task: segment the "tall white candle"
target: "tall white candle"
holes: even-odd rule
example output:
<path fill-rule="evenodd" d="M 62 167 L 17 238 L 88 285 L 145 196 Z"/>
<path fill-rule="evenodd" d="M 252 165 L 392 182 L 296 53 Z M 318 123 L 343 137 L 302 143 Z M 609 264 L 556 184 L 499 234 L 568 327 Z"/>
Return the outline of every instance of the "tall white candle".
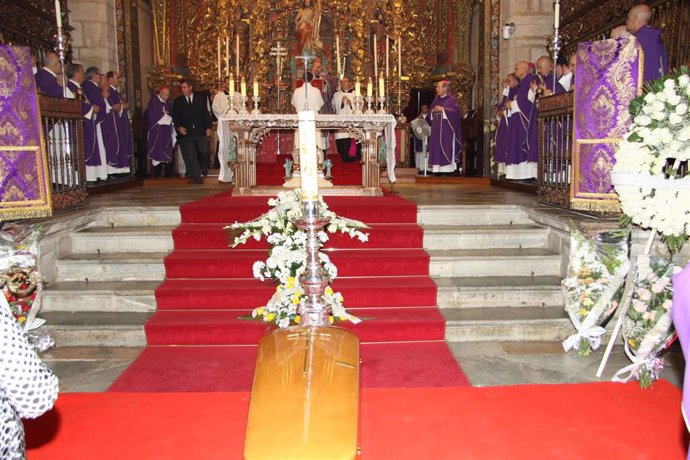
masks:
<path fill-rule="evenodd" d="M 220 37 L 218 37 L 217 40 L 217 64 L 218 68 L 217 71 L 218 77 L 218 81 L 222 80 L 221 79 L 221 44 Z"/>
<path fill-rule="evenodd" d="M 235 68 L 235 72 L 238 76 L 240 73 L 240 69 L 239 71 L 240 63 L 240 40 L 239 35 L 236 35 L 236 40 L 235 61 L 236 59 Z"/>
<path fill-rule="evenodd" d="M 361 84 L 359 79 L 358 77 L 355 83 L 355 96 L 361 96 Z"/>
<path fill-rule="evenodd" d="M 303 202 L 312 201 L 317 201 L 319 197 L 318 190 L 318 173 L 317 156 L 316 137 L 315 112 L 311 111 L 302 111 L 298 113 L 299 139 L 300 177 L 301 199 Z"/>
<path fill-rule="evenodd" d="M 379 91 L 378 97 L 385 97 L 385 83 L 383 73 L 381 73 L 380 76 L 379 80 L 378 84 L 379 83 L 378 87 Z"/>
<path fill-rule="evenodd" d="M 389 56 L 390 58 L 389 45 L 389 38 L 390 37 L 386 36 L 386 47 L 385 45 L 386 61 L 385 72 L 386 79 L 388 79 L 390 74 L 389 71 L 389 67 L 390 61 Z"/>
<path fill-rule="evenodd" d="M 373 39 L 374 59 L 374 75 L 378 75 L 378 65 L 377 44 L 377 38 L 376 34 L 374 34 Z"/>
<path fill-rule="evenodd" d="M 560 1 L 557 0 L 555 3 L 554 12 L 554 28 L 558 29 L 560 24 Z"/>
<path fill-rule="evenodd" d="M 241 96 L 246 97 L 247 93 L 246 82 L 245 77 L 242 77 L 240 85 L 240 92 Z"/>
<path fill-rule="evenodd" d="M 230 97 L 234 97 L 235 89 L 235 85 L 234 76 L 232 73 L 229 78 L 229 95 Z"/>
<path fill-rule="evenodd" d="M 225 45 L 225 54 L 226 72 L 226 76 L 228 76 L 229 78 L 230 72 L 230 55 L 229 38 L 226 34 Z"/>
<path fill-rule="evenodd" d="M 339 37 L 340 36 L 336 35 L 336 58 L 337 68 L 338 78 L 342 77 L 341 76 L 341 69 L 340 54 Z"/>
<path fill-rule="evenodd" d="M 254 78 L 253 83 L 253 95 L 254 97 L 258 97 L 259 95 L 259 83 L 257 79 L 258 78 Z"/>
<path fill-rule="evenodd" d="M 398 73 L 399 79 L 402 77 L 402 73 L 401 68 L 402 70 L 401 62 L 402 62 L 401 58 L 402 42 L 402 37 L 400 36 L 398 40 Z"/>
<path fill-rule="evenodd" d="M 367 97 L 370 98 L 373 96 L 373 85 L 372 78 L 370 77 L 367 84 Z"/>
<path fill-rule="evenodd" d="M 55 4 L 56 18 L 57 28 L 62 28 L 62 24 L 61 9 L 60 0 L 55 0 Z"/>

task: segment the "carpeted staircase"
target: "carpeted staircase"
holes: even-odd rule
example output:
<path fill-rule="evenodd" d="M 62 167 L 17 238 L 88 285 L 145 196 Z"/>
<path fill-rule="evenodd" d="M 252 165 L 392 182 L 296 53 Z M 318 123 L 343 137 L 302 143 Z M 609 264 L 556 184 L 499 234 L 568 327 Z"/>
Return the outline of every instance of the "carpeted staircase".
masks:
<path fill-rule="evenodd" d="M 343 162 L 338 154 L 329 153 L 327 156 L 333 165 L 331 169 L 332 179 L 332 183 L 337 186 L 352 185 L 362 185 L 362 166 L 360 162 Z M 257 183 L 264 185 L 282 185 L 285 181 L 284 177 L 285 173 L 284 165 L 286 160 L 293 158 L 289 155 L 281 155 L 276 157 L 275 163 L 257 163 Z"/>
<path fill-rule="evenodd" d="M 111 391 L 234 391 L 250 389 L 257 342 L 268 329 L 266 324 L 238 318 L 267 301 L 274 289 L 272 284 L 252 279 L 252 263 L 266 257 L 267 243 L 253 241 L 243 246 L 229 249 L 229 235 L 223 227 L 232 222 L 253 219 L 268 209 L 267 197 L 232 197 L 224 193 L 181 206 L 182 224 L 173 231 L 174 251 L 165 258 L 166 279 L 156 290 L 157 311 L 145 325 L 148 346 L 141 355 L 111 387 Z M 339 277 L 333 282 L 333 289 L 343 292 L 347 309 L 366 320 L 358 325 L 340 324 L 356 333 L 362 341 L 362 382 L 365 387 L 407 387 L 464 385 L 468 383 L 445 342 L 445 320 L 436 305 L 437 287 L 429 276 L 429 255 L 422 249 L 423 231 L 417 224 L 416 204 L 393 195 L 381 197 L 327 197 L 328 206 L 339 215 L 364 221 L 371 226 L 369 243 L 361 243 L 343 235 L 333 235 L 324 248 L 338 268 Z"/>

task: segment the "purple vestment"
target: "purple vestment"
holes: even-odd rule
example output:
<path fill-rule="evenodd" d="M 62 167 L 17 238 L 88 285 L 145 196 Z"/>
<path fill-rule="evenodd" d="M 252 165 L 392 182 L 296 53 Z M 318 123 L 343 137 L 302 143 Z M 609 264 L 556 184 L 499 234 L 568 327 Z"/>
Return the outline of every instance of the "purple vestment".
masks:
<path fill-rule="evenodd" d="M 496 141 L 494 158 L 497 163 L 506 163 L 508 158 L 508 130 L 510 122 L 509 112 L 510 104 L 509 102 L 515 97 L 517 87 L 513 88 L 509 88 L 508 94 L 503 97 L 499 106 L 499 110 L 504 109 L 506 114 L 499 119 L 495 139 Z"/>
<path fill-rule="evenodd" d="M 94 151 L 98 152 L 97 148 L 96 125 L 93 113 L 88 119 L 86 116 L 92 108 L 90 104 L 84 100 L 81 101 L 83 120 L 83 131 L 84 151 L 85 159 Z M 70 80 L 68 82 L 68 88 L 78 99 L 80 94 L 83 99 L 84 95 L 83 89 Z M 95 158 L 90 159 L 90 163 L 86 162 L 87 165 L 92 166 L 98 166 L 101 164 L 99 155 L 95 155 Z"/>
<path fill-rule="evenodd" d="M 510 119 L 508 130 L 508 138 L 507 159 L 506 164 L 511 165 L 515 165 L 527 162 L 537 162 L 538 155 L 537 148 L 537 141 L 538 137 L 537 126 L 537 113 L 536 104 L 530 100 L 530 88 L 531 82 L 535 80 L 535 76 L 529 74 L 520 81 L 515 89 L 515 95 L 513 99 L 512 108 L 513 112 Z"/>
<path fill-rule="evenodd" d="M 672 318 L 682 349 L 686 362 L 690 361 L 690 263 L 682 271 L 673 277 L 673 289 Z M 686 418 L 690 417 L 690 365 L 686 365 L 685 370 L 682 404 L 683 411 Z M 690 453 L 687 458 L 690 459 Z"/>
<path fill-rule="evenodd" d="M 426 119 L 431 125 L 431 134 L 429 140 L 429 165 L 433 167 L 442 167 L 452 165 L 459 161 L 462 144 L 460 119 L 459 106 L 455 97 L 451 93 L 441 97 L 436 97 L 430 106 Z M 438 106 L 443 107 L 444 112 L 433 112 L 434 108 Z"/>
<path fill-rule="evenodd" d="M 648 25 L 641 28 L 635 33 L 635 37 L 643 51 L 644 67 L 643 82 L 655 80 L 668 73 L 668 65 L 667 54 L 661 36 L 661 31 Z"/>
<path fill-rule="evenodd" d="M 108 164 L 116 168 L 124 168 L 129 166 L 129 157 L 133 155 L 133 144 L 132 131 L 128 113 L 126 110 L 112 110 L 107 116 L 111 119 L 106 121 L 107 129 L 104 129 L 103 136 L 106 143 L 106 151 L 108 155 Z M 109 90 L 108 103 L 112 107 L 123 102 L 120 94 L 116 89 L 111 86 Z M 111 147 L 113 150 L 109 151 Z"/>
<path fill-rule="evenodd" d="M 57 77 L 45 68 L 43 68 L 38 70 L 34 77 L 37 85 L 38 89 L 48 96 L 58 98 L 64 98 L 64 92 L 63 87 L 58 84 Z"/>
<path fill-rule="evenodd" d="M 555 94 L 560 94 L 566 92 L 564 87 L 558 81 L 556 84 L 555 92 L 553 86 L 554 82 L 554 78 L 553 73 L 549 73 L 546 77 L 543 78 L 543 82 L 547 90 L 551 91 Z"/>
<path fill-rule="evenodd" d="M 172 162 L 173 154 L 173 148 L 172 137 L 174 128 L 172 124 L 158 124 L 159 121 L 167 115 L 171 117 L 172 111 L 172 107 L 170 101 L 163 102 L 158 95 L 154 95 L 150 100 L 146 112 L 148 132 L 147 137 L 147 154 L 150 159 L 159 162 L 168 163 Z"/>
<path fill-rule="evenodd" d="M 94 81 L 90 80 L 85 82 L 82 87 L 85 98 L 90 105 L 99 107 L 99 112 L 92 117 L 94 129 L 94 135 L 93 139 L 89 139 L 87 144 L 86 129 L 85 130 L 85 144 L 84 148 L 85 162 L 87 166 L 101 166 L 100 152 L 96 134 L 97 127 L 102 124 L 105 118 L 106 104 L 100 88 Z"/>

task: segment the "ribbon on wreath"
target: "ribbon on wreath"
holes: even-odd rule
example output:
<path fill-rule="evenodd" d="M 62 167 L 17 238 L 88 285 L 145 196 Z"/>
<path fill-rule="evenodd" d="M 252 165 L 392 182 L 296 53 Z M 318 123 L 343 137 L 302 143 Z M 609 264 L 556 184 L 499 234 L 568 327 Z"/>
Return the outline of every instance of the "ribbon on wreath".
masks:
<path fill-rule="evenodd" d="M 598 349 L 601 344 L 602 336 L 607 332 L 604 328 L 595 324 L 608 306 L 611 300 L 615 294 L 622 285 L 625 278 L 630 269 L 630 265 L 629 261 L 625 261 L 619 266 L 609 284 L 587 315 L 584 321 L 580 322 L 577 312 L 567 310 L 571 321 L 577 330 L 577 332 L 566 339 L 562 343 L 565 352 L 576 346 L 582 338 L 589 341 L 593 350 Z"/>
<path fill-rule="evenodd" d="M 657 355 L 655 349 L 658 344 L 661 337 L 668 331 L 672 324 L 671 312 L 667 312 L 658 320 L 656 324 L 645 336 L 640 345 L 640 349 L 636 351 L 631 348 L 626 340 L 624 340 L 624 349 L 632 364 L 624 367 L 615 373 L 611 381 L 626 383 L 632 378 L 638 376 L 641 370 L 645 367 L 650 373 L 653 380 L 658 379 L 662 366 L 662 361 Z"/>

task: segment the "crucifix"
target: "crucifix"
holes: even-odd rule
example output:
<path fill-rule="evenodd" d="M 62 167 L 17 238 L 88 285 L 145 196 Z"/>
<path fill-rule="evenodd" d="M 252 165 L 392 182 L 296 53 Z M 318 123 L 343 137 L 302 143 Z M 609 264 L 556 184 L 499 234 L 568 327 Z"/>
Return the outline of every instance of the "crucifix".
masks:
<path fill-rule="evenodd" d="M 276 71 L 277 77 L 276 81 L 277 99 L 277 112 L 281 114 L 281 82 L 283 67 L 283 61 L 287 54 L 287 49 L 281 45 L 281 41 L 277 41 L 276 46 L 271 48 L 270 53 L 271 56 L 275 57 L 276 61 Z M 280 130 L 278 130 L 276 139 L 277 145 L 277 155 L 281 155 L 280 146 Z"/>

